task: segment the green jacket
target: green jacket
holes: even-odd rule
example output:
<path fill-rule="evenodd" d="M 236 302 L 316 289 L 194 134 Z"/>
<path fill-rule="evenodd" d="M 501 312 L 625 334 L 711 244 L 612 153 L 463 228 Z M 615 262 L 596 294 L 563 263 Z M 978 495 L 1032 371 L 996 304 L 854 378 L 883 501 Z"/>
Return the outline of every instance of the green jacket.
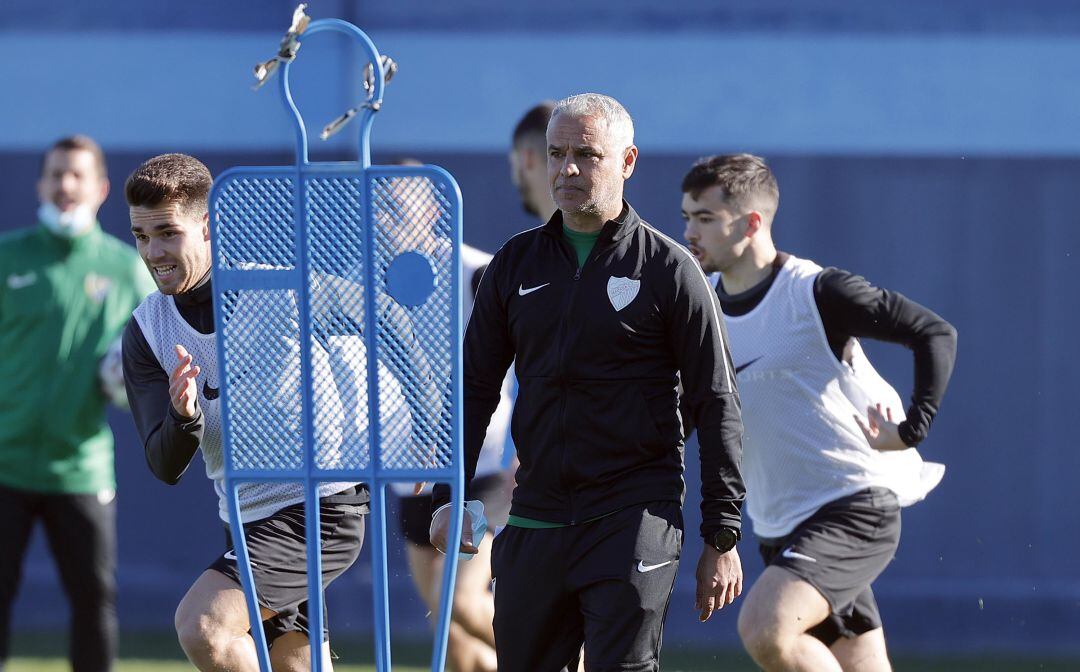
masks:
<path fill-rule="evenodd" d="M 0 235 L 0 376 L 5 388 L 0 397 L 0 484 L 31 491 L 59 493 L 92 493 L 115 487 L 113 437 L 105 419 L 106 402 L 98 378 L 99 360 L 118 336 L 142 298 L 154 289 L 153 281 L 134 248 L 103 232 L 97 224 L 91 232 L 72 240 L 57 237 L 41 225 Z"/>

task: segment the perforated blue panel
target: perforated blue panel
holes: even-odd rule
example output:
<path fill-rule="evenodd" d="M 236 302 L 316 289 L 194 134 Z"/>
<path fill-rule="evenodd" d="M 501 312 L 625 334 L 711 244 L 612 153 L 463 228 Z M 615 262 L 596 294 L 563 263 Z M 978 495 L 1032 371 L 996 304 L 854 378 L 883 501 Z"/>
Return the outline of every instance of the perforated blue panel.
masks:
<path fill-rule="evenodd" d="M 298 237 L 287 219 L 296 195 L 287 191 L 296 181 L 278 175 L 236 170 L 221 178 L 215 201 L 215 266 L 227 285 L 221 287 L 221 341 L 224 352 L 227 465 L 237 477 L 265 470 L 305 475 L 302 400 L 310 398 L 314 463 L 328 479 L 339 470 L 353 475 L 372 466 L 373 453 L 379 454 L 380 475 L 391 478 L 394 470 L 440 470 L 452 465 L 454 433 L 452 424 L 458 341 L 455 330 L 458 275 L 454 246 L 457 190 L 442 171 L 424 167 L 371 167 L 366 178 L 353 174 L 308 175 L 302 178 L 305 225 Z M 387 269 L 402 255 L 422 255 L 436 275 L 433 291 L 418 305 L 403 305 L 387 287 Z M 304 388 L 301 313 L 307 313 L 309 384 Z M 306 272 L 295 263 L 296 240 L 306 252 Z M 366 334 L 367 310 L 373 311 L 374 334 Z M 372 389 L 378 389 L 378 404 L 369 404 Z M 378 441 L 371 441 L 370 431 L 378 426 Z"/>

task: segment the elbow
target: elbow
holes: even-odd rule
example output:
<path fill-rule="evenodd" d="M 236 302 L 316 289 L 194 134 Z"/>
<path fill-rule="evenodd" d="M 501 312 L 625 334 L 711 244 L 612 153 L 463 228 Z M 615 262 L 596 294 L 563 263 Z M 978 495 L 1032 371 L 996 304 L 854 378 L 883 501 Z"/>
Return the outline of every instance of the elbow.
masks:
<path fill-rule="evenodd" d="M 943 321 L 942 326 L 942 337 L 947 344 L 949 349 L 955 354 L 957 349 L 958 337 L 958 333 L 956 329 L 952 324 Z"/>

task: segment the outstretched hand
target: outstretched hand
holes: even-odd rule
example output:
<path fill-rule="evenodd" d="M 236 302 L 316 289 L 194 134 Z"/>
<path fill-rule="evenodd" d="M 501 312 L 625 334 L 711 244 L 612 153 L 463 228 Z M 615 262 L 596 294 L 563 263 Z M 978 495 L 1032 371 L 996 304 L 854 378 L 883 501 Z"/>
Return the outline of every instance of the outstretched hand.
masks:
<path fill-rule="evenodd" d="M 876 405 L 868 407 L 866 420 L 855 413 L 854 418 L 871 447 L 879 451 L 891 451 L 904 450 L 908 448 L 899 434 L 899 425 L 893 421 L 891 408 L 886 407 L 883 412 L 881 403 Z"/>

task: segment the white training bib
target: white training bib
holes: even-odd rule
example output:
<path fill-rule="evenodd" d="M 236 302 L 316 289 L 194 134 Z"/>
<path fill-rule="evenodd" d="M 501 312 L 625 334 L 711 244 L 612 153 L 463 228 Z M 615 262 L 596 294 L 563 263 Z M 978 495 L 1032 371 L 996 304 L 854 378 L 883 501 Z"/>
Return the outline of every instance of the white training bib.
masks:
<path fill-rule="evenodd" d="M 850 346 L 850 361 L 839 362 L 829 346 L 814 297 L 814 282 L 822 269 L 817 264 L 791 256 L 783 266 L 762 301 L 745 316 L 725 316 L 741 399 L 744 430 L 742 467 L 747 490 L 747 510 L 758 537 L 783 537 L 825 504 L 875 485 L 895 491 L 903 507 L 919 501 L 937 484 L 944 473 L 944 465 L 924 463 L 916 449 L 884 453 L 871 449 L 853 416 L 866 417 L 867 406 L 879 403 L 892 409 L 895 422 L 904 419 L 904 406 L 895 390 L 877 373 L 854 338 Z"/>
<path fill-rule="evenodd" d="M 366 350 L 362 336 L 337 335 L 324 338 L 312 352 L 315 446 L 319 467 L 329 468 L 356 461 L 357 452 L 366 450 L 368 419 L 367 405 Z M 277 424 L 270 430 L 266 426 L 233 428 L 234 444 L 241 439 L 248 445 L 271 446 L 282 455 L 298 455 L 302 445 L 301 405 L 299 396 L 300 352 L 298 340 L 286 338 L 260 338 L 257 328 L 249 333 L 256 342 L 236 348 L 239 354 L 230 391 L 231 404 L 243 399 L 271 410 Z M 175 344 L 184 345 L 201 371 L 196 381 L 205 428 L 200 450 L 219 499 L 219 517 L 228 523 L 227 495 L 224 485 L 220 388 L 215 334 L 200 334 L 179 315 L 173 297 L 154 292 L 133 312 L 139 326 L 163 370 L 169 374 L 176 366 Z M 252 482 L 238 486 L 242 521 L 263 519 L 284 507 L 304 501 L 304 489 L 300 482 Z M 384 402 L 401 409 L 395 423 L 382 425 L 382 451 L 408 450 L 412 432 L 411 416 L 399 383 L 379 361 L 380 394 Z M 329 496 L 354 485 L 355 481 L 321 483 L 318 490 L 320 496 Z M 264 301 L 265 293 L 249 291 L 241 301 Z M 296 321 L 298 313 L 293 305 L 284 317 Z M 247 313 L 262 314 L 256 305 Z"/>

